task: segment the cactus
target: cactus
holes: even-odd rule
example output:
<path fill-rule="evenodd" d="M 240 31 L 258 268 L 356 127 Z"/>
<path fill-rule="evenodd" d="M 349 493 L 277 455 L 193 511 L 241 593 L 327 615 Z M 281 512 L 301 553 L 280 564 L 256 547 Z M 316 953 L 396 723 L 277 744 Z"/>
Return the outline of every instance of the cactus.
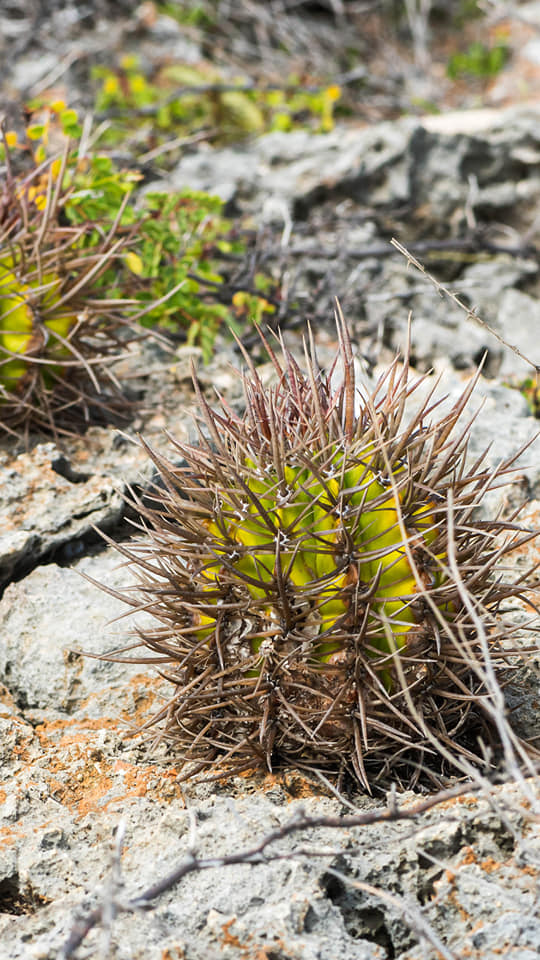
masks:
<path fill-rule="evenodd" d="M 129 240 L 129 230 L 120 225 L 120 217 L 105 230 L 90 220 L 72 227 L 64 221 L 62 210 L 68 196 L 63 181 L 68 156 L 67 147 L 62 161 L 48 161 L 32 169 L 26 176 L 13 176 L 9 162 L 0 217 L 0 429 L 24 440 L 31 430 L 45 430 L 56 435 L 79 430 L 91 421 L 122 417 L 129 406 L 110 370 L 111 363 L 140 332 L 128 317 L 134 301 L 108 297 L 103 280 L 112 277 Z"/>
<path fill-rule="evenodd" d="M 432 423 L 430 399 L 408 423 L 404 406 L 411 391 L 406 363 L 395 360 L 369 397 L 356 391 L 351 345 L 343 319 L 338 317 L 339 350 L 333 374 L 320 373 L 312 346 L 306 353 L 306 374 L 284 347 L 282 362 L 264 339 L 275 369 L 277 384 L 266 389 L 246 354 L 245 413 L 240 417 L 223 402 L 213 410 L 195 383 L 200 407 L 199 443 L 195 446 L 173 441 L 175 463 L 146 447 L 161 477 L 148 502 L 135 501 L 146 537 L 119 547 L 131 564 L 137 581 L 123 600 L 156 616 L 156 627 L 140 632 L 140 642 L 151 652 L 136 661 L 158 663 L 177 690 L 153 721 L 161 723 L 159 736 L 172 744 L 188 764 L 186 776 L 204 770 L 216 776 L 255 767 L 271 769 L 282 764 L 339 777 L 349 773 L 368 791 L 397 777 L 410 784 L 424 771 L 438 783 L 461 758 L 474 759 L 477 733 L 488 742 L 493 731 L 481 705 L 487 696 L 482 645 L 474 618 L 481 615 L 494 665 L 506 664 L 497 612 L 503 598 L 520 594 L 524 586 L 493 578 L 493 564 L 531 534 L 516 531 L 503 543 L 497 539 L 512 523 L 473 520 L 474 507 L 509 464 L 490 474 L 480 459 L 470 469 L 465 463 L 468 429 L 454 430 L 468 402 L 471 384 L 449 413 Z M 337 368 L 344 372 L 341 386 L 332 385 Z M 460 572 L 459 583 L 451 572 L 454 557 Z"/>

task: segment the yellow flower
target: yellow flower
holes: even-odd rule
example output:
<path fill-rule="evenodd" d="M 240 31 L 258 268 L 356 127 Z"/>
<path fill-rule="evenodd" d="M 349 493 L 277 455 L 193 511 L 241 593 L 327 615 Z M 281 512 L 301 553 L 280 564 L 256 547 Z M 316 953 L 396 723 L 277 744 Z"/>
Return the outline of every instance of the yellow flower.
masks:
<path fill-rule="evenodd" d="M 144 75 L 140 74 L 135 74 L 129 79 L 129 83 L 131 92 L 135 94 L 144 92 L 146 88 L 147 84 Z"/>
<path fill-rule="evenodd" d="M 108 95 L 112 95 L 117 93 L 119 89 L 119 82 L 117 76 L 108 76 L 105 80 L 103 86 L 103 92 Z"/>
<path fill-rule="evenodd" d="M 341 96 L 341 87 L 335 84 L 328 87 L 325 92 L 327 98 L 332 101 L 337 101 Z"/>
<path fill-rule="evenodd" d="M 50 168 L 52 177 L 55 181 L 57 179 L 61 169 L 62 163 L 62 158 L 58 158 L 53 161 Z"/>
<path fill-rule="evenodd" d="M 131 272 L 138 276 L 142 276 L 144 269 L 144 265 L 142 260 L 140 256 L 132 251 L 128 251 L 125 255 L 124 259 L 126 264 Z"/>

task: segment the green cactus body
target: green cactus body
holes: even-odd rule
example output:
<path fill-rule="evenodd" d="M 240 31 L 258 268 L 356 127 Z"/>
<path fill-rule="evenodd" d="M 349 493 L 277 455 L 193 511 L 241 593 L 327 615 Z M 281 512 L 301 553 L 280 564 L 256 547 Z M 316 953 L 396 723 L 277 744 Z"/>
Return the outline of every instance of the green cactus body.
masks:
<path fill-rule="evenodd" d="M 4 262 L 0 262 L 0 345 L 2 354 L 23 354 L 31 338 L 32 324 L 32 319 L 27 307 L 24 297 L 16 294 L 16 279 L 12 271 Z M 26 368 L 24 360 L 18 358 L 6 361 L 0 368 L 0 382 L 8 389 L 14 389 L 19 378 L 24 375 Z"/>
<path fill-rule="evenodd" d="M 49 387 L 60 368 L 57 362 L 70 353 L 61 341 L 67 337 L 76 320 L 74 314 L 59 307 L 61 280 L 53 272 L 46 272 L 41 277 L 25 282 L 19 279 L 17 266 L 12 257 L 7 257 L 0 261 L 0 345 L 3 362 L 0 366 L 0 383 L 9 391 L 15 391 L 28 371 L 28 363 L 22 356 L 33 347 L 38 328 L 34 318 L 35 312 L 39 313 L 47 340 L 44 355 L 48 361 L 43 370 L 44 383 Z M 9 359 L 9 354 L 17 354 L 13 359 Z"/>
<path fill-rule="evenodd" d="M 245 491 L 220 489 L 219 522 L 212 520 L 207 524 L 215 557 L 204 567 L 204 577 L 214 584 L 233 573 L 243 583 L 262 622 L 262 634 L 250 639 L 253 654 L 259 654 L 268 627 L 279 622 L 276 584 L 279 577 L 294 604 L 303 606 L 311 622 L 312 641 L 311 660 L 316 666 L 331 663 L 343 648 L 343 641 L 331 637 L 349 621 L 351 587 L 361 585 L 362 593 L 372 593 L 366 627 L 373 656 L 381 652 L 390 655 L 406 645 L 408 633 L 417 621 L 412 609 L 419 587 L 404 545 L 399 516 L 404 507 L 395 505 L 399 493 L 380 481 L 371 444 L 360 455 L 320 451 L 309 466 L 284 464 L 280 479 L 270 461 L 261 465 L 247 457 L 240 471 L 245 479 Z M 417 544 L 428 550 L 436 536 L 428 504 L 418 507 L 412 517 Z M 201 636 L 211 636 L 217 619 L 207 613 L 200 621 Z M 383 665 L 380 672 L 386 686 L 391 687 L 389 672 Z M 355 559 L 345 560 L 345 542 Z M 399 483 L 401 468 L 396 467 L 396 479 Z"/>

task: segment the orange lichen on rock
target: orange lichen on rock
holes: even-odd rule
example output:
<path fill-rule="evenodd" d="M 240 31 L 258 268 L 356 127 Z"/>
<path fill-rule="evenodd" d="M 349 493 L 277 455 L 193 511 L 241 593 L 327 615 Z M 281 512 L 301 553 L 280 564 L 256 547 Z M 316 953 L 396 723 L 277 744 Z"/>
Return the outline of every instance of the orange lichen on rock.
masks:
<path fill-rule="evenodd" d="M 222 942 L 223 946 L 231 946 L 236 947 L 245 951 L 246 947 L 241 942 L 238 936 L 232 933 L 230 929 L 236 922 L 236 918 L 234 915 L 222 925 L 223 936 L 222 937 Z"/>
<path fill-rule="evenodd" d="M 253 935 L 248 932 L 242 940 L 237 934 L 231 932 L 231 928 L 237 923 L 237 917 L 233 916 L 221 925 L 222 932 L 221 939 L 222 948 L 231 947 L 235 949 L 235 956 L 242 960 L 266 960 L 277 955 L 280 941 L 264 946 L 253 942 Z"/>
<path fill-rule="evenodd" d="M 47 721 L 35 727 L 35 732 L 43 748 L 48 749 L 54 744 L 55 749 L 70 747 L 91 742 L 95 744 L 95 732 L 105 728 L 114 730 L 118 724 L 110 718 L 102 718 L 98 719 L 86 718 L 82 720 L 67 718 L 61 718 L 51 721 Z"/>
<path fill-rule="evenodd" d="M 181 946 L 175 946 L 171 947 L 166 947 L 162 954 L 161 960 L 185 960 L 186 954 L 184 948 Z"/>
<path fill-rule="evenodd" d="M 114 731 L 119 724 L 111 719 L 86 719 L 82 720 L 62 719 L 39 725 L 35 730 L 41 745 L 48 755 L 47 770 L 45 774 L 52 796 L 80 818 L 99 809 L 101 811 L 134 798 L 150 795 L 158 799 L 178 799 L 182 796 L 175 768 L 169 766 L 158 775 L 154 764 L 137 764 L 106 756 L 104 750 L 96 746 L 96 730 L 110 729 Z"/>
<path fill-rule="evenodd" d="M 250 768 L 239 773 L 238 777 L 245 785 L 246 792 L 260 792 L 265 794 L 274 789 L 281 789 L 285 792 L 287 801 L 317 797 L 321 796 L 321 785 L 301 772 L 286 769 L 273 773 L 262 774 L 259 770 Z M 229 777 L 224 777 L 223 784 L 227 781 Z"/>
<path fill-rule="evenodd" d="M 17 824 L 17 828 L 8 826 L 0 827 L 0 847 L 8 847 L 14 845 L 19 840 L 24 839 L 25 835 L 25 831 Z"/>

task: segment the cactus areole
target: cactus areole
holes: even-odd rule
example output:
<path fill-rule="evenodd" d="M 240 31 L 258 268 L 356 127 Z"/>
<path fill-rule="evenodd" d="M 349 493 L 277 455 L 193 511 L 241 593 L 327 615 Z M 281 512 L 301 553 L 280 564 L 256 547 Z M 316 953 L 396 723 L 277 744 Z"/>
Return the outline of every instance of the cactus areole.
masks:
<path fill-rule="evenodd" d="M 127 601 L 156 615 L 156 627 L 139 634 L 150 655 L 138 659 L 158 663 L 177 690 L 157 718 L 161 735 L 175 745 L 191 771 L 225 774 L 247 768 L 285 765 L 335 776 L 349 772 L 367 789 L 402 774 L 409 784 L 424 770 L 449 771 L 453 757 L 474 758 L 477 733 L 490 737 L 480 706 L 486 694 L 480 644 L 463 592 L 473 597 L 474 612 L 482 617 L 494 661 L 501 658 L 496 612 L 502 598 L 519 593 L 519 587 L 493 580 L 493 564 L 512 544 L 493 539 L 506 527 L 502 522 L 475 522 L 472 511 L 495 477 L 478 462 L 470 470 L 464 465 L 468 429 L 454 430 L 473 387 L 468 388 L 449 414 L 434 422 L 431 400 L 407 423 L 403 411 L 410 392 L 407 365 L 396 360 L 371 395 L 364 399 L 355 387 L 352 351 L 345 324 L 338 320 L 340 347 L 332 372 L 323 376 L 310 349 L 303 369 L 285 349 L 281 361 L 268 346 L 276 372 L 275 385 L 265 388 L 246 355 L 245 414 L 238 416 L 223 403 L 214 411 L 197 388 L 201 412 L 200 441 L 195 447 L 173 441 L 176 464 L 148 450 L 161 476 L 147 505 L 139 504 L 148 538 L 121 547 L 137 574 L 136 594 Z M 452 554 L 461 572 L 458 584 L 450 570 L 448 510 L 452 509 Z"/>

